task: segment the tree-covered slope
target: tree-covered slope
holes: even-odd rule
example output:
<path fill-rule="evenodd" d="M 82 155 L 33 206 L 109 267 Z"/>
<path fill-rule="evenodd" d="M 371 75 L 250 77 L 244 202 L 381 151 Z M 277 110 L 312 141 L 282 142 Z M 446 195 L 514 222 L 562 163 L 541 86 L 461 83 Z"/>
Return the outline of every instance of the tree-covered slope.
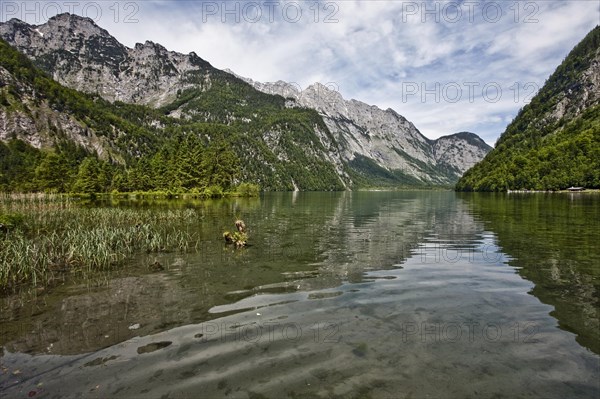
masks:
<path fill-rule="evenodd" d="M 479 163 L 465 173 L 455 187 L 460 191 L 502 191 L 519 189 L 548 190 L 564 189 L 570 186 L 580 186 L 590 188 L 600 188 L 600 26 L 597 26 L 574 48 L 528 105 L 523 108 L 499 139 L 494 149 Z"/>

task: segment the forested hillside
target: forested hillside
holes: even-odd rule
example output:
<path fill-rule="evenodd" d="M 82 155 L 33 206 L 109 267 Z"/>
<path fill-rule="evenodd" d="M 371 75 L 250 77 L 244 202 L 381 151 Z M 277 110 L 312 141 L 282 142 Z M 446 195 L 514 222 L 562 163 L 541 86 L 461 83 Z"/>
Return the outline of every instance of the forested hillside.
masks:
<path fill-rule="evenodd" d="M 600 27 L 595 27 L 571 52 L 529 104 L 523 108 L 499 139 L 493 151 L 464 175 L 456 185 L 456 189 L 462 191 L 504 191 L 513 189 L 556 190 L 576 186 L 600 189 Z"/>

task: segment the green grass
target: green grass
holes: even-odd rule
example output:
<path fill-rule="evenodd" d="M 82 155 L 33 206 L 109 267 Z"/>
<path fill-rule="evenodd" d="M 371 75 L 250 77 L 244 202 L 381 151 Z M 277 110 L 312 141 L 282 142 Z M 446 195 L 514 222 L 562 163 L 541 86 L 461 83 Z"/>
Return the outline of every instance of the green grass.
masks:
<path fill-rule="evenodd" d="M 51 284 L 54 279 L 66 273 L 81 272 L 87 273 L 122 266 L 127 259 L 138 253 L 150 253 L 176 251 L 186 251 L 197 247 L 198 237 L 193 226 L 197 226 L 200 216 L 195 209 L 143 209 L 96 207 L 86 207 L 64 196 L 24 195 L 2 195 L 0 199 L 0 219 L 18 219 L 20 223 L 0 230 L 0 290 L 10 291 L 24 284 L 43 285 Z"/>

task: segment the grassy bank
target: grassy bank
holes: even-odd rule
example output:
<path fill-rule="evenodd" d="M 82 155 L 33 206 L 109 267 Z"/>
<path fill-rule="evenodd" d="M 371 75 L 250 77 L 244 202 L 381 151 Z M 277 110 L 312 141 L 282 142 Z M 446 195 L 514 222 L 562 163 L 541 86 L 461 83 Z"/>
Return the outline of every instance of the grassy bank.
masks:
<path fill-rule="evenodd" d="M 9 291 L 23 284 L 46 285 L 58 277 L 70 272 L 89 272 L 106 269 L 121 265 L 132 254 L 143 252 L 185 251 L 197 246 L 198 238 L 191 227 L 199 223 L 200 216 L 195 209 L 136 209 L 83 207 L 67 196 L 53 195 L 12 195 L 2 194 L 0 198 L 0 290 Z"/>

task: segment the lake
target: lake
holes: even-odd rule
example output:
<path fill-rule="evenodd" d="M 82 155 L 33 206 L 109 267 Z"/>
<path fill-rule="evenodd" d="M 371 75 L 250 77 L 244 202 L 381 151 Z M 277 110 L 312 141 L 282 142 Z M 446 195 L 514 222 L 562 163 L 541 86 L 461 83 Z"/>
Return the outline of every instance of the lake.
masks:
<path fill-rule="evenodd" d="M 119 202 L 94 205 L 148 209 L 187 207 L 198 218 L 195 247 L 183 253 L 140 254 L 116 270 L 73 279 L 44 291 L 28 290 L 1 299 L 2 347 L 0 385 L 3 397 L 240 398 L 410 398 L 497 397 L 596 398 L 600 396 L 600 251 L 600 196 L 593 194 L 464 194 L 430 191 L 399 192 L 271 193 L 255 199 L 232 199 L 197 202 Z M 249 247 L 237 250 L 224 244 L 221 234 L 240 216 L 249 228 Z M 158 261 L 165 270 L 149 271 L 148 265 Z"/>

